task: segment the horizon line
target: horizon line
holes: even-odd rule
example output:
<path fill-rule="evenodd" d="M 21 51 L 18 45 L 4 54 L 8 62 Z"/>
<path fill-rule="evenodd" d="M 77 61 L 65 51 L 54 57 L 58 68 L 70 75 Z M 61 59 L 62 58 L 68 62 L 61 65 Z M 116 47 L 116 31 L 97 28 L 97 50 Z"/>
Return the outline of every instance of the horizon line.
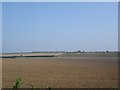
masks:
<path fill-rule="evenodd" d="M 66 53 L 69 52 L 67 53 L 71 52 L 76 53 L 74 52 L 83 53 L 92 52 L 90 53 L 94 52 L 92 53 L 97 52 L 120 52 L 119 50 L 102 50 L 90 51 L 80 50 L 72 51 L 68 51 L 60 50 L 56 51 L 52 50 L 54 51 L 30 51 L 16 52 L 1 52 L 0 54 L 4 54 L 17 53 L 64 53 L 62 52 Z"/>

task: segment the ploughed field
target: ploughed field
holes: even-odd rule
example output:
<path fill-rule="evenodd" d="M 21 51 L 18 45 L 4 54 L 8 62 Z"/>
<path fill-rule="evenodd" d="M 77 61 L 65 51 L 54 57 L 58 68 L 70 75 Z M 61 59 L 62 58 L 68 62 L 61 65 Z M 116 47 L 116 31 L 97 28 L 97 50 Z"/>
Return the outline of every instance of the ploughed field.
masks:
<path fill-rule="evenodd" d="M 2 65 L 3 69 L 2 76 L 2 84 L 3 88 L 12 88 L 15 82 L 16 77 L 19 76 L 22 78 L 22 87 L 25 88 L 30 88 L 32 83 L 32 86 L 33 84 L 35 88 L 45 88 L 50 86 L 56 88 L 109 88 L 118 87 L 118 62 L 117 55 L 116 55 L 113 53 L 62 53 L 64 54 L 60 54 L 54 57 L 28 57 L 8 58 L 3 58 L 2 61 Z"/>

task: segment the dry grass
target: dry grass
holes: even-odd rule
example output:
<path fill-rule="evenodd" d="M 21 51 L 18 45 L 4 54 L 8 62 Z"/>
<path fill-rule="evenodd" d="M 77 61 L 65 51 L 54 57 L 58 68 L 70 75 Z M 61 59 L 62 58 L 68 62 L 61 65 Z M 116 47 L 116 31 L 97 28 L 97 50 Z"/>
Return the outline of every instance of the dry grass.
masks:
<path fill-rule="evenodd" d="M 61 57 L 43 58 L 21 58 L 11 59 L 7 58 L 3 59 L 3 88 L 10 87 L 12 87 L 15 81 L 16 76 L 21 76 L 23 80 L 23 84 L 22 87 L 30 87 L 31 84 L 38 88 L 47 87 L 49 86 L 57 88 L 84 88 L 82 87 L 91 88 L 100 88 L 109 87 L 111 88 L 115 86 L 118 87 L 118 76 L 117 57 L 100 57 L 96 56 L 98 57 Z"/>

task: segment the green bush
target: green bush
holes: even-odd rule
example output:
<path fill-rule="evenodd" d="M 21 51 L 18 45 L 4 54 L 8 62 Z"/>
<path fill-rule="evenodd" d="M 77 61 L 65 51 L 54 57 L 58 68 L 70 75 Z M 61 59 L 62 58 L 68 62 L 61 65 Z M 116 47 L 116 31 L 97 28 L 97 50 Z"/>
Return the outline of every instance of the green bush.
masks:
<path fill-rule="evenodd" d="M 22 83 L 22 81 L 21 77 L 17 77 L 14 85 L 13 86 L 13 90 L 16 90 L 21 87 Z"/>

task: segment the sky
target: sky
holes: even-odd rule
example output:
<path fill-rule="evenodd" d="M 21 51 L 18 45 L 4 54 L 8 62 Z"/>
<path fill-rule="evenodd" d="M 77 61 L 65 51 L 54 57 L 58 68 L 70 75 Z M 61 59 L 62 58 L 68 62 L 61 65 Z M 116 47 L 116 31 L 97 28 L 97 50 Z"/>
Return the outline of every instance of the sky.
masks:
<path fill-rule="evenodd" d="M 117 2 L 101 2 L 103 3 L 97 2 L 75 2 L 60 2 L 62 3 L 54 2 L 48 2 L 50 3 L 44 2 L 30 2 L 26 2 L 20 3 L 16 2 L 4 2 L 2 5 L 2 36 L 3 53 L 23 52 L 40 51 L 75 51 L 79 50 L 90 51 L 103 51 L 110 50 L 108 51 L 118 50 L 118 6 Z"/>

